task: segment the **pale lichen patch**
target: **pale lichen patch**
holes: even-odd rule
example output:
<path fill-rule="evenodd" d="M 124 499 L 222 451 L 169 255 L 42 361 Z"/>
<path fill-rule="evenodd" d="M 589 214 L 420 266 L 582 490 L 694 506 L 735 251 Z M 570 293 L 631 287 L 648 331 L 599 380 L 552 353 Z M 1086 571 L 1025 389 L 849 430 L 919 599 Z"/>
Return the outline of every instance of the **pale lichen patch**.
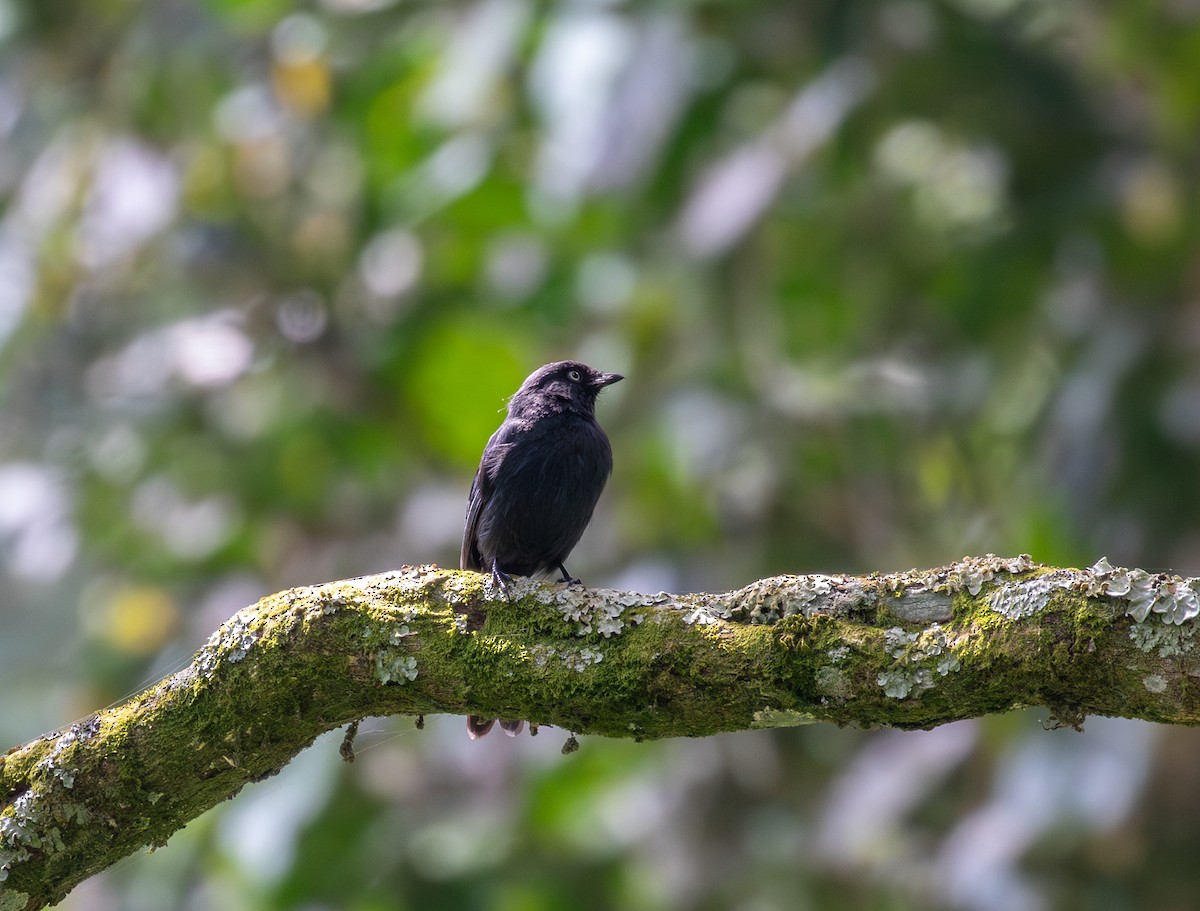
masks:
<path fill-rule="evenodd" d="M 322 615 L 331 615 L 353 603 L 353 599 L 358 596 L 358 590 L 353 583 L 357 580 L 348 580 L 323 584 L 319 586 L 305 590 L 309 593 L 316 608 Z"/>
<path fill-rule="evenodd" d="M 197 664 L 193 663 L 172 675 L 166 680 L 166 686 L 167 690 L 172 692 L 191 688 L 199 678 Z"/>
<path fill-rule="evenodd" d="M 631 613 L 627 619 L 624 613 L 631 608 L 652 606 L 668 599 L 665 594 L 650 595 L 601 589 L 584 589 L 576 587 L 549 588 L 543 585 L 537 585 L 529 592 L 539 603 L 554 607 L 567 622 L 574 624 L 574 634 L 581 637 L 597 633 L 608 639 L 621 634 L 627 624 L 636 625 L 644 620 L 644 613 Z"/>
<path fill-rule="evenodd" d="M 477 586 L 468 575 L 460 573 L 447 573 L 440 583 L 440 591 L 447 602 L 453 604 L 460 603 L 477 591 Z"/>
<path fill-rule="evenodd" d="M 15 865 L 30 860 L 32 850 L 45 854 L 59 853 L 66 850 L 61 831 L 56 822 L 42 807 L 42 794 L 34 789 L 17 796 L 0 817 L 0 883 L 4 882 Z"/>
<path fill-rule="evenodd" d="M 85 742 L 95 735 L 99 729 L 99 718 L 95 714 L 82 721 L 74 723 L 63 733 L 48 736 L 54 737 L 55 742 L 50 752 L 35 765 L 35 769 L 49 774 L 68 790 L 72 789 L 79 769 L 71 763 L 63 763 L 64 752 L 77 744 Z"/>
<path fill-rule="evenodd" d="M 427 600 L 430 594 L 430 582 L 435 577 L 441 577 L 442 585 L 453 590 L 457 587 L 466 588 L 467 584 L 459 579 L 454 578 L 456 574 L 449 573 L 432 564 L 406 565 L 396 570 L 351 580 L 357 590 L 368 597 L 385 593 L 388 601 L 410 601 L 418 603 Z"/>
<path fill-rule="evenodd" d="M 1103 556 L 1090 569 L 1094 579 L 1088 593 L 1127 601 L 1126 614 L 1140 624 L 1152 613 L 1161 614 L 1164 622 L 1180 625 L 1200 616 L 1200 579 L 1194 578 L 1185 579 L 1175 575 L 1162 573 L 1153 575 L 1143 570 L 1115 567 Z"/>
<path fill-rule="evenodd" d="M 32 827 L 32 820 L 28 818 L 28 809 L 22 804 L 29 795 L 21 795 L 12 805 L 12 812 L 0 816 L 0 883 L 6 881 L 13 866 L 29 859 L 29 831 Z"/>
<path fill-rule="evenodd" d="M 935 669 L 940 676 L 944 676 L 961 669 L 961 663 L 956 655 L 952 653 L 948 653 L 937 662 Z"/>
<path fill-rule="evenodd" d="M 898 668 L 880 672 L 876 679 L 877 684 L 883 688 L 885 695 L 893 698 L 902 699 L 907 698 L 915 688 L 918 693 L 932 687 L 932 675 L 927 668 Z"/>
<path fill-rule="evenodd" d="M 0 882 L 6 881 L 13 866 L 30 858 L 30 852 L 57 853 L 66 850 L 61 829 L 69 824 L 83 825 L 89 822 L 91 815 L 85 805 L 56 798 L 53 802 L 48 801 L 49 790 L 56 782 L 65 792 L 73 789 L 80 771 L 65 755 L 73 747 L 89 740 L 99 731 L 99 716 L 93 715 L 82 721 L 74 723 L 64 732 L 47 735 L 45 739 L 54 741 L 53 748 L 32 767 L 40 782 L 11 802 L 0 817 Z"/>
<path fill-rule="evenodd" d="M 844 645 L 829 649 L 826 653 L 828 663 L 820 666 L 817 670 L 815 676 L 815 681 L 817 688 L 823 696 L 838 699 L 842 699 L 850 694 L 850 681 L 843 668 L 850 656 L 850 648 Z"/>
<path fill-rule="evenodd" d="M 416 679 L 418 675 L 417 663 L 415 658 L 410 655 L 402 654 L 397 654 L 389 650 L 383 650 L 375 654 L 375 675 L 380 684 L 403 684 Z"/>
<path fill-rule="evenodd" d="M 1159 674 L 1151 674 L 1143 677 L 1143 683 L 1147 691 L 1156 694 L 1160 694 L 1166 691 L 1168 685 L 1166 678 Z"/>
<path fill-rule="evenodd" d="M 933 688 L 935 675 L 943 677 L 961 668 L 961 662 L 951 649 L 952 643 L 939 624 L 935 623 L 927 629 L 915 632 L 908 632 L 899 627 L 890 628 L 884 632 L 884 651 L 896 661 L 893 666 L 880 672 L 875 681 L 889 697 L 903 699 Z"/>
<path fill-rule="evenodd" d="M 815 682 L 818 689 L 823 695 L 836 698 L 844 698 L 848 693 L 848 680 L 843 670 L 836 666 L 826 665 L 818 669 L 815 676 Z"/>
<path fill-rule="evenodd" d="M 1130 629 L 1130 638 L 1141 651 L 1148 653 L 1155 653 L 1162 658 L 1178 657 L 1192 653 L 1194 648 L 1196 628 L 1194 624 L 1179 626 L 1162 621 L 1150 621 L 1133 624 Z"/>
<path fill-rule="evenodd" d="M 1010 620 L 1016 620 L 1031 616 L 1045 610 L 1056 593 L 1073 591 L 1078 585 L 1078 574 L 1067 571 L 1056 571 L 1049 574 L 1026 580 L 1015 580 L 1004 583 L 992 594 L 990 602 L 993 611 Z"/>
<path fill-rule="evenodd" d="M 581 672 L 603 660 L 604 656 L 603 652 L 586 646 L 578 648 L 540 645 L 536 645 L 529 650 L 534 664 L 539 667 L 545 667 L 553 661 L 558 662 L 577 672 Z"/>
<path fill-rule="evenodd" d="M 727 606 L 714 606 L 706 604 L 698 604 L 687 609 L 683 615 L 683 622 L 689 625 L 709 625 L 727 622 L 731 617 L 731 613 Z"/>
<path fill-rule="evenodd" d="M 1029 554 L 1022 554 L 1013 558 L 998 557 L 992 553 L 982 557 L 967 557 L 948 567 L 936 589 L 951 591 L 964 591 L 974 597 L 979 595 L 985 584 L 994 580 L 998 574 L 1017 575 L 1032 571 L 1036 566 Z"/>
<path fill-rule="evenodd" d="M 732 619 L 753 624 L 773 624 L 794 614 L 809 617 L 817 613 L 842 616 L 873 603 L 876 597 L 860 577 L 815 574 L 802 576 L 782 575 L 760 580 L 734 592 L 708 597 L 707 611 L 723 619 Z"/>
<path fill-rule="evenodd" d="M 223 661 L 235 663 L 243 659 L 261 635 L 261 631 L 255 626 L 255 608 L 251 607 L 240 611 L 213 633 L 197 654 L 195 664 L 200 672 L 207 675 L 213 671 Z"/>

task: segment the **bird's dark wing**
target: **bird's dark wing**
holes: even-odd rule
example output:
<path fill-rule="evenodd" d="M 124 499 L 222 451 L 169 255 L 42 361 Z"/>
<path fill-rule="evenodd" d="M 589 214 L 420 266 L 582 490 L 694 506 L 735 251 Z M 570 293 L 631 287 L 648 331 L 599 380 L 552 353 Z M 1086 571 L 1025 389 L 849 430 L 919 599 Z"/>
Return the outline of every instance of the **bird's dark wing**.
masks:
<path fill-rule="evenodd" d="M 460 554 L 460 569 L 467 570 L 482 571 L 481 560 L 476 545 L 476 532 L 479 516 L 490 485 L 487 483 L 482 465 L 477 471 L 471 487 Z"/>
<path fill-rule="evenodd" d="M 484 567 L 478 547 L 478 526 L 481 513 L 492 495 L 497 474 L 517 432 L 512 422 L 506 421 L 492 435 L 485 448 L 470 490 L 464 532 L 460 552 L 460 569 L 482 572 L 491 571 L 491 566 Z"/>

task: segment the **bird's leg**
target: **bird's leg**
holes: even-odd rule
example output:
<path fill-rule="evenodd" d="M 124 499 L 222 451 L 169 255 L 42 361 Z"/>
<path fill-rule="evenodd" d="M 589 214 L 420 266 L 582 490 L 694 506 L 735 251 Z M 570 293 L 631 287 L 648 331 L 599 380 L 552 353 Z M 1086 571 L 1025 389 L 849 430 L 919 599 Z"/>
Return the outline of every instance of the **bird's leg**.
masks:
<path fill-rule="evenodd" d="M 491 567 L 491 575 L 493 582 L 501 591 L 504 595 L 505 599 L 511 601 L 511 597 L 508 586 L 511 581 L 511 576 L 500 569 L 495 559 L 493 559 Z"/>
<path fill-rule="evenodd" d="M 572 577 L 568 570 L 566 568 L 564 562 L 559 562 L 558 567 L 562 574 L 560 582 L 566 582 L 570 586 L 583 584 L 581 579 Z"/>

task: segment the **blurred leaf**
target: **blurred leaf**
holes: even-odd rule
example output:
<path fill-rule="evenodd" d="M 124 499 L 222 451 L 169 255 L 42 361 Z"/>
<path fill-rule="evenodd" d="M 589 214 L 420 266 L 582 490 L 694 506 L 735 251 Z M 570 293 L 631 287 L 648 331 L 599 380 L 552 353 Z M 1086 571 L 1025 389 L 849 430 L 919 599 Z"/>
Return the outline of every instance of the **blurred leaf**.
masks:
<path fill-rule="evenodd" d="M 525 376 L 539 366 L 524 336 L 489 314 L 474 313 L 442 318 L 418 339 L 407 371 L 408 380 L 403 392 L 418 418 L 420 430 L 438 455 L 463 468 L 475 468 L 488 437 L 502 421 L 507 398 L 519 387 Z"/>

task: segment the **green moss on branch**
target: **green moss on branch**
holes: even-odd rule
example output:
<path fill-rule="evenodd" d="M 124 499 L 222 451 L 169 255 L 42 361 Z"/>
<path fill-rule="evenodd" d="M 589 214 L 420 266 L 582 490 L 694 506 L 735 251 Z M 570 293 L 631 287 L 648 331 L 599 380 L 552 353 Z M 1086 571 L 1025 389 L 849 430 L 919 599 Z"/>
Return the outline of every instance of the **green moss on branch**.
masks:
<path fill-rule="evenodd" d="M 1188 678 L 1196 672 L 1195 629 L 1200 607 L 1200 582 L 1097 564 L 1089 570 L 1052 569 L 1028 560 L 987 557 L 932 570 L 885 575 L 775 577 L 720 595 L 648 595 L 515 581 L 513 603 L 496 597 L 484 576 L 428 566 L 280 593 L 242 611 L 216 631 L 187 668 L 119 706 L 10 751 L 0 761 L 0 911 L 37 908 L 58 900 L 81 880 L 145 845 L 161 844 L 179 827 L 252 782 L 273 774 L 319 734 L 367 715 L 454 713 L 519 717 L 581 733 L 648 739 L 814 722 L 920 728 L 1026 705 L 1045 705 L 1070 724 L 1094 712 L 1191 725 L 1200 720 L 1200 701 Z"/>

